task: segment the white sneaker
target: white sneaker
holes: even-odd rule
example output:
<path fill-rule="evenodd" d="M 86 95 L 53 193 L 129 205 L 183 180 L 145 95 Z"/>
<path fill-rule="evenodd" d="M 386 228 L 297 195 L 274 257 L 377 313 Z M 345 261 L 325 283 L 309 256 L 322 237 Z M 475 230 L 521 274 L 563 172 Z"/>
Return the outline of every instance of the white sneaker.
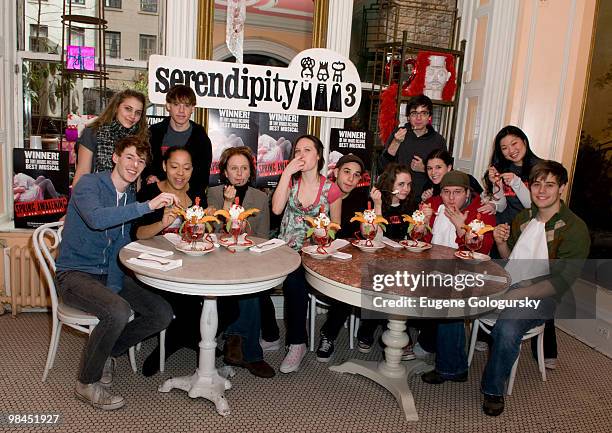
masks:
<path fill-rule="evenodd" d="M 283 373 L 288 373 L 298 371 L 302 360 L 307 352 L 306 344 L 290 344 L 288 352 L 281 364 L 279 370 Z"/>
<path fill-rule="evenodd" d="M 84 384 L 78 381 L 76 382 L 75 393 L 76 397 L 85 402 L 92 405 L 93 407 L 104 410 L 113 410 L 121 408 L 125 405 L 125 400 L 122 396 L 116 395 L 111 395 L 109 391 L 98 382 L 91 384 Z"/>
<path fill-rule="evenodd" d="M 477 340 L 475 344 L 474 349 L 479 352 L 484 352 L 488 350 L 488 345 L 485 341 L 481 341 Z"/>
<path fill-rule="evenodd" d="M 259 341 L 261 347 L 263 351 L 276 351 L 280 349 L 280 339 L 271 342 L 261 339 Z"/>
<path fill-rule="evenodd" d="M 427 351 L 423 349 L 419 343 L 418 342 L 412 347 L 412 351 L 416 358 L 430 364 L 432 364 L 434 360 L 434 355 L 436 354 Z"/>
<path fill-rule="evenodd" d="M 102 376 L 99 382 L 103 386 L 108 386 L 112 385 L 114 372 L 116 361 L 114 357 L 109 357 L 106 361 L 104 365 Z"/>
<path fill-rule="evenodd" d="M 548 369 L 552 370 L 556 369 L 557 365 L 557 358 L 545 358 L 544 361 L 545 368 Z"/>

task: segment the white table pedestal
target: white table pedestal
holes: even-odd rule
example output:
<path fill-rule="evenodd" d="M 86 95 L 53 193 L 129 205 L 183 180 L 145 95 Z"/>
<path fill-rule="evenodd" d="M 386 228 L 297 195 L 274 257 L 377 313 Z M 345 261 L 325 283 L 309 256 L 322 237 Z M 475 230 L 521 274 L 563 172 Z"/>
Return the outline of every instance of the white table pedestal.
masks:
<path fill-rule="evenodd" d="M 372 380 L 384 387 L 393 394 L 401 407 L 408 421 L 418 421 L 418 415 L 411 390 L 408 385 L 408 378 L 415 374 L 420 374 L 435 368 L 419 360 L 410 361 L 406 364 L 401 363 L 403 349 L 409 342 L 404 319 L 398 318 L 389 318 L 388 328 L 383 334 L 382 338 L 385 345 L 385 360 L 381 362 L 373 361 L 351 360 L 337 366 L 330 367 L 330 370 L 343 373 L 359 374 Z"/>
<path fill-rule="evenodd" d="M 216 345 L 215 336 L 218 324 L 216 297 L 206 297 L 204 301 L 200 321 L 200 330 L 202 339 L 199 345 L 199 363 L 197 371 L 192 375 L 168 379 L 159 388 L 159 392 L 170 392 L 174 387 L 188 392 L 189 397 L 193 398 L 202 397 L 213 402 L 219 414 L 225 416 L 230 414 L 229 405 L 225 397 L 224 392 L 232 387 L 229 380 L 219 374 L 215 366 L 215 353 Z M 230 375 L 233 370 L 229 369 Z"/>

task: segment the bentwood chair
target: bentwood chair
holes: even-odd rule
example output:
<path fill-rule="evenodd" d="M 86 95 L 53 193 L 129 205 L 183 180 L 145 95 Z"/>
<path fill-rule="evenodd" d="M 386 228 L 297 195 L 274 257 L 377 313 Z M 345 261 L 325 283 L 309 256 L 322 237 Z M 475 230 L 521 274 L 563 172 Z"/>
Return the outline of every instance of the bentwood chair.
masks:
<path fill-rule="evenodd" d="M 58 298 L 54 281 L 56 268 L 54 255 L 61 241 L 64 222 L 52 222 L 38 227 L 33 234 L 33 247 L 42 273 L 49 288 L 52 307 L 52 333 L 45 368 L 43 373 L 42 382 L 46 380 L 49 371 L 53 366 L 60 338 L 62 325 L 68 326 L 79 331 L 90 334 L 99 321 L 96 316 L 66 305 Z M 137 372 L 134 347 L 130 347 L 129 352 L 130 363 L 133 371 Z M 134 318 L 133 312 L 129 320 Z M 161 359 L 160 367 L 164 366 Z M 163 334 L 161 340 L 164 341 Z M 164 356 L 163 350 L 161 356 Z"/>
<path fill-rule="evenodd" d="M 522 338 L 522 341 L 528 340 L 534 337 L 537 337 L 537 355 L 538 367 L 543 381 L 546 381 L 546 374 L 544 360 L 543 338 L 544 328 L 544 324 L 529 329 Z M 471 365 L 479 328 L 483 330 L 485 333 L 490 334 L 492 328 L 495 324 L 495 319 L 480 318 L 482 319 L 475 319 L 472 325 L 471 341 L 470 343 L 468 355 L 468 366 Z M 521 349 L 519 346 L 519 352 L 512 368 L 508 382 L 506 391 L 507 395 L 511 395 L 516 374 Z"/>
<path fill-rule="evenodd" d="M 317 309 L 319 307 L 329 308 L 330 305 L 317 298 L 315 294 L 309 292 L 309 341 L 310 351 L 315 351 L 315 324 Z M 348 319 L 349 327 L 349 345 L 350 349 L 354 349 L 354 339 L 356 336 L 357 329 L 359 328 L 359 318 L 355 316 L 354 311 L 353 311 Z"/>

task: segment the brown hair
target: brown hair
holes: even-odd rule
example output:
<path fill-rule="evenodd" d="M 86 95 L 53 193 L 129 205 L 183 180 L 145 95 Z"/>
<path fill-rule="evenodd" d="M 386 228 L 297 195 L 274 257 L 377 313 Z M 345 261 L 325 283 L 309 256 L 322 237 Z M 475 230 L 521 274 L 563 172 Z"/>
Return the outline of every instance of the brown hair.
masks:
<path fill-rule="evenodd" d="M 546 178 L 549 174 L 556 178 L 557 182 L 560 186 L 567 184 L 568 180 L 568 174 L 566 169 L 558 162 L 550 160 L 542 160 L 534 165 L 530 171 L 529 180 L 530 185 L 537 180 L 543 177 Z"/>
<path fill-rule="evenodd" d="M 151 154 L 150 145 L 148 141 L 140 139 L 138 136 L 128 136 L 118 140 L 115 144 L 114 153 L 120 157 L 125 149 L 132 146 L 135 147 L 136 152 L 140 157 L 144 158 L 147 163 L 151 160 Z"/>
<path fill-rule="evenodd" d="M 376 185 L 377 189 L 381 190 L 382 196 L 382 207 L 383 215 L 387 214 L 393 199 L 392 191 L 397 177 L 400 173 L 410 174 L 411 182 L 414 178 L 413 172 L 407 164 L 390 163 L 385 168 L 377 180 Z M 400 201 L 400 211 L 406 213 L 413 211 L 414 194 L 415 196 L 414 189 L 411 185 L 409 194 L 406 199 Z"/>
<path fill-rule="evenodd" d="M 91 125 L 92 129 L 96 130 L 101 126 L 109 124 L 115 119 L 118 108 L 120 104 L 129 98 L 134 98 L 141 102 L 143 107 L 143 111 L 140 119 L 138 123 L 138 130 L 135 135 L 140 139 L 144 141 L 148 141 L 148 131 L 147 120 L 145 111 L 146 101 L 144 94 L 135 90 L 127 89 L 115 94 L 111 99 L 103 112 Z"/>
<path fill-rule="evenodd" d="M 293 160 L 295 157 L 295 151 L 300 140 L 307 139 L 313 142 L 314 144 L 319 158 L 317 166 L 317 171 L 319 174 L 322 169 L 325 162 L 324 157 L 324 145 L 318 137 L 309 134 L 305 134 L 296 139 L 293 145 L 289 161 Z M 301 177 L 301 171 L 293 175 L 294 181 Z"/>
<path fill-rule="evenodd" d="M 169 89 L 166 95 L 166 103 L 182 103 L 194 106 L 196 105 L 196 97 L 195 93 L 191 87 L 184 85 L 175 85 Z"/>
<path fill-rule="evenodd" d="M 255 160 L 253 154 L 251 150 L 248 146 L 240 146 L 227 148 L 222 152 L 219 162 L 220 178 L 221 183 L 226 183 L 228 180 L 225 174 L 228 162 L 230 158 L 236 155 L 242 155 L 248 160 L 249 164 L 250 174 L 248 183 L 251 184 L 255 180 L 256 174 Z"/>

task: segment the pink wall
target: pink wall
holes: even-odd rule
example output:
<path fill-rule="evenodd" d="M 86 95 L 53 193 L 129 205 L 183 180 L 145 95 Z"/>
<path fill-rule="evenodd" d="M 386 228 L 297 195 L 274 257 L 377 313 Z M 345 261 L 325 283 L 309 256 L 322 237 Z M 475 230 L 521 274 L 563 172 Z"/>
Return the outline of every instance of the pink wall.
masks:
<path fill-rule="evenodd" d="M 521 127 L 529 137 L 534 152 L 541 157 L 559 160 L 573 173 L 574 156 L 577 148 L 586 86 L 592 34 L 597 0 L 521 0 L 515 53 L 506 111 L 507 122 Z"/>

